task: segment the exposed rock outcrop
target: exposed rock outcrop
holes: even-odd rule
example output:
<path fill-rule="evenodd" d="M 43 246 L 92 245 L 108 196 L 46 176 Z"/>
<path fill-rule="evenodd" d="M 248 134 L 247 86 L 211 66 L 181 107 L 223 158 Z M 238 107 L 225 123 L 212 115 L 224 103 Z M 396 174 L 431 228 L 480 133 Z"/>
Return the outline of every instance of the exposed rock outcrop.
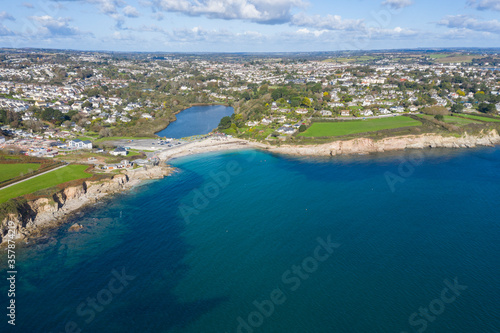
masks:
<path fill-rule="evenodd" d="M 329 156 L 372 153 L 409 149 L 438 148 L 470 148 L 478 146 L 492 146 L 500 143 L 500 137 L 496 130 L 476 136 L 466 134 L 459 138 L 450 136 L 448 137 L 443 136 L 426 134 L 420 135 L 413 135 L 387 138 L 377 141 L 367 138 L 362 138 L 345 141 L 337 141 L 320 145 L 292 146 L 288 145 L 279 147 L 272 147 L 267 150 L 274 152 L 293 155 L 308 156 Z"/>
<path fill-rule="evenodd" d="M 137 184 L 141 181 L 147 179 L 158 179 L 168 175 L 172 172 L 172 168 L 165 166 L 156 166 L 152 167 L 147 167 L 129 171 L 125 174 L 118 174 L 109 179 L 101 181 L 86 181 L 81 185 L 68 187 L 55 194 L 51 197 L 45 197 L 34 200 L 24 202 L 17 207 L 17 212 L 8 214 L 1 222 L 0 229 L 0 239 L 2 243 L 6 241 L 6 237 L 8 232 L 8 221 L 14 222 L 14 226 L 16 239 L 24 239 L 30 236 L 41 234 L 43 228 L 52 227 L 57 225 L 64 221 L 64 217 L 78 209 L 90 203 L 95 203 L 101 198 L 109 194 L 120 192 Z M 75 226 L 72 226 L 73 230 L 77 230 Z"/>

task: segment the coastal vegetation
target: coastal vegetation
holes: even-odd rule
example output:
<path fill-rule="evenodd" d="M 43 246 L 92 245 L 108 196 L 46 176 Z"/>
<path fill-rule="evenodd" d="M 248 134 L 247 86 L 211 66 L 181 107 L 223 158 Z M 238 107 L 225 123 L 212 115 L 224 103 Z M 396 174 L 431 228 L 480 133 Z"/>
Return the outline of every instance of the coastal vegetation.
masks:
<path fill-rule="evenodd" d="M 6 164 L 0 163 L 0 183 L 8 180 L 14 178 L 33 172 L 40 168 L 40 164 L 36 163 L 24 163 Z"/>
<path fill-rule="evenodd" d="M 420 126 L 422 123 L 409 117 L 400 116 L 396 117 L 393 117 L 363 120 L 344 121 L 336 122 L 314 122 L 305 132 L 298 134 L 298 136 L 313 137 L 330 137 L 347 135 L 351 134 L 371 132 L 390 129 L 413 126 Z"/>
<path fill-rule="evenodd" d="M 87 165 L 69 165 L 64 167 L 36 177 L 27 180 L 9 187 L 0 190 L 0 203 L 6 202 L 10 199 L 14 198 L 58 185 L 59 184 L 74 180 L 91 177 L 91 173 L 85 171 L 90 167 Z"/>

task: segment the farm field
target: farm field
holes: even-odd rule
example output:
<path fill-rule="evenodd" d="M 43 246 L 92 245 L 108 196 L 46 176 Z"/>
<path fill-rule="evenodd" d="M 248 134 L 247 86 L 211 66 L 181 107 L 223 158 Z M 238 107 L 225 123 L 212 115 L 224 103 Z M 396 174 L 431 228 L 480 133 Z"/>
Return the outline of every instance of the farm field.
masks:
<path fill-rule="evenodd" d="M 309 137 L 329 137 L 376 131 L 390 129 L 413 126 L 418 126 L 422 125 L 420 122 L 405 116 L 398 116 L 396 117 L 380 118 L 376 119 L 347 121 L 343 122 L 336 122 L 314 123 L 304 132 L 298 135 L 300 136 Z"/>
<path fill-rule="evenodd" d="M 459 116 L 471 119 L 483 121 L 488 122 L 500 122 L 500 118 L 492 118 L 479 116 L 464 114 L 462 114 Z"/>
<path fill-rule="evenodd" d="M 473 123 L 480 123 L 479 121 L 472 119 L 466 119 L 456 116 L 444 116 L 444 122 L 447 123 L 456 125 L 461 126 Z M 434 119 L 434 116 L 428 115 L 418 115 L 419 117 L 430 120 L 430 119 Z"/>
<path fill-rule="evenodd" d="M 6 188 L 0 190 L 0 204 L 12 198 L 35 192 L 36 191 L 55 186 L 62 183 L 78 179 L 91 177 L 91 174 L 84 171 L 89 167 L 85 165 L 69 165 L 59 169 L 36 177 Z"/>
<path fill-rule="evenodd" d="M 0 182 L 1 182 L 20 176 L 21 174 L 25 174 L 31 171 L 34 171 L 40 168 L 40 164 L 36 163 L 18 163 L 14 164 L 0 164 Z"/>

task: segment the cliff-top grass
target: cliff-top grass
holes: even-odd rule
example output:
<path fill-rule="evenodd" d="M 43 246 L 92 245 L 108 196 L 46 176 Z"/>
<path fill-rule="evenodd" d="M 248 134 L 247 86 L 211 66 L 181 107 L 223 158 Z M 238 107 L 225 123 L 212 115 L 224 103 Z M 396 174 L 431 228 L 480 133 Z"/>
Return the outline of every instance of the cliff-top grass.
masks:
<path fill-rule="evenodd" d="M 17 163 L 15 164 L 0 164 L 0 182 L 15 178 L 22 175 L 36 170 L 40 168 L 40 164 L 34 163 Z"/>
<path fill-rule="evenodd" d="M 78 179 L 92 177 L 90 173 L 84 171 L 89 167 L 86 165 L 68 165 L 68 166 L 52 171 L 17 184 L 0 190 L 0 203 L 6 202 L 7 200 L 47 188 L 55 186 L 59 184 Z"/>
<path fill-rule="evenodd" d="M 381 118 L 365 120 L 357 120 L 341 122 L 320 122 L 314 123 L 304 132 L 299 134 L 299 136 L 310 137 L 330 137 L 377 131 L 389 129 L 422 125 L 422 123 L 409 117 L 399 116 L 394 117 Z"/>
<path fill-rule="evenodd" d="M 500 118 L 496 117 L 495 118 L 485 117 L 473 115 L 465 114 L 461 114 L 460 117 L 464 117 L 466 118 L 478 120 L 486 122 L 500 122 Z"/>

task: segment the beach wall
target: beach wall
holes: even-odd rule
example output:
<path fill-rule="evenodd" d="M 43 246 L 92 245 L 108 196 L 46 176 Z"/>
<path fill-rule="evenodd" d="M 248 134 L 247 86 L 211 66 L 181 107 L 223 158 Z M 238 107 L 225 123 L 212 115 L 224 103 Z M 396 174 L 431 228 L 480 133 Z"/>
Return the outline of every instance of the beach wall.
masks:
<path fill-rule="evenodd" d="M 0 243 L 6 242 L 10 224 L 10 229 L 15 230 L 15 240 L 21 240 L 42 235 L 44 229 L 54 227 L 64 222 L 66 217 L 73 212 L 89 204 L 95 203 L 105 196 L 111 194 L 123 191 L 147 179 L 159 179 L 170 174 L 173 169 L 167 166 L 155 166 L 153 167 L 143 168 L 127 171 L 127 173 L 115 175 L 109 179 L 100 181 L 86 181 L 81 185 L 67 187 L 49 197 L 44 197 L 33 200 L 29 200 L 20 202 L 15 211 L 8 214 L 2 220 L 0 226 Z"/>

